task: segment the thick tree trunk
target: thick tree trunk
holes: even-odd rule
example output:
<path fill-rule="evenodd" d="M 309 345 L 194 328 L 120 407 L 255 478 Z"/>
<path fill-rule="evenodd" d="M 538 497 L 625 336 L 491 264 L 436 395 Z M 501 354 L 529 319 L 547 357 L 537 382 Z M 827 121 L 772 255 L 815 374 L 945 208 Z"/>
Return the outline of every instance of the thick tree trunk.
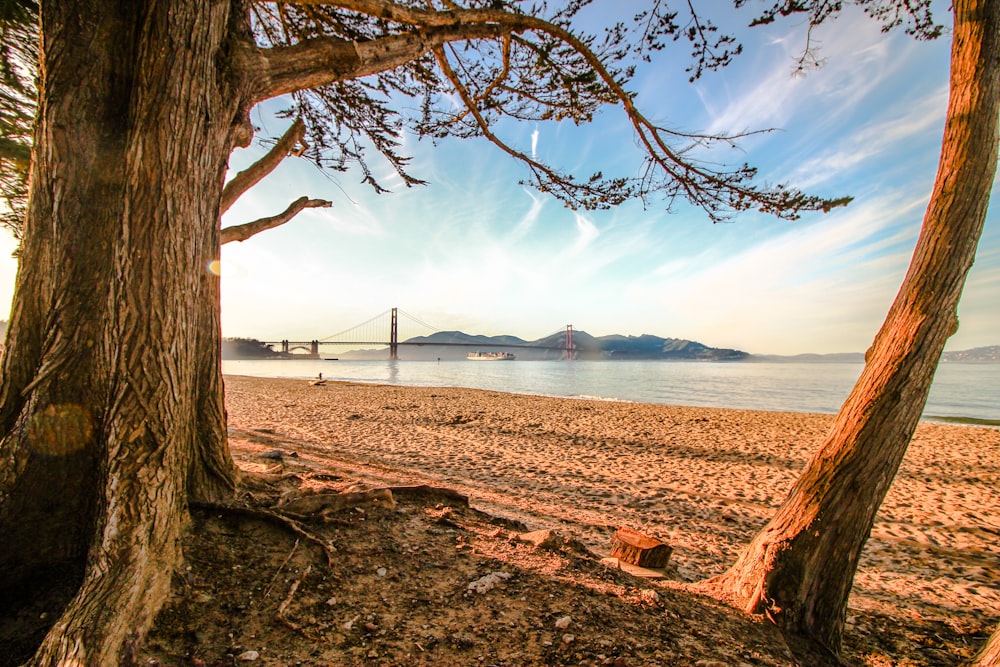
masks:
<path fill-rule="evenodd" d="M 778 511 L 729 571 L 707 584 L 752 612 L 768 614 L 779 626 L 835 659 L 839 654 L 847 601 L 862 548 L 919 420 L 944 343 L 957 329 L 957 306 L 982 231 L 998 156 L 998 115 L 1000 111 L 1000 2 L 989 0 L 955 0 L 950 100 L 937 178 L 911 264 L 900 291 L 868 354 L 864 371 L 838 415 L 821 449 L 815 454 Z"/>
<path fill-rule="evenodd" d="M 233 32 L 229 1 L 117 2 L 43 2 L 42 76 L 32 191 L 0 392 L 0 533 L 6 537 L 0 560 L 0 586 L 15 583 L 45 564 L 67 564 L 82 571 L 82 585 L 37 652 L 32 665 L 117 665 L 130 663 L 130 647 L 143 636 L 165 597 L 180 557 L 179 542 L 189 495 L 214 500 L 234 488 L 234 469 L 226 448 L 218 331 L 218 281 L 206 268 L 217 256 L 219 199 L 204 193 L 220 193 L 239 101 L 232 78 L 219 70 L 226 60 L 225 37 Z"/>

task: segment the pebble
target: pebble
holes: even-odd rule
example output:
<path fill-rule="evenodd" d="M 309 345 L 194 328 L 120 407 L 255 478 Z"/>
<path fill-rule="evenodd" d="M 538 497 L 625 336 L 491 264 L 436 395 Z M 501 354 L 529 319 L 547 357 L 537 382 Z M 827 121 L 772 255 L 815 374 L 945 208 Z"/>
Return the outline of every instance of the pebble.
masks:
<path fill-rule="evenodd" d="M 469 583 L 467 589 L 467 594 L 476 593 L 483 594 L 493 589 L 498 583 L 511 577 L 509 573 L 501 571 L 497 571 L 484 576 L 479 579 Z"/>
<path fill-rule="evenodd" d="M 569 626 L 572 620 L 570 616 L 565 616 L 558 618 L 555 622 L 555 627 L 558 629 L 563 629 Z"/>
<path fill-rule="evenodd" d="M 567 634 L 563 635 L 562 640 L 565 644 L 569 644 L 575 641 L 575 635 L 571 634 Z"/>
<path fill-rule="evenodd" d="M 387 568 L 383 567 L 380 567 L 376 570 L 377 576 L 381 577 L 385 577 L 387 574 Z"/>
<path fill-rule="evenodd" d="M 658 602 L 660 597 L 658 593 L 654 590 L 650 589 L 642 589 L 639 594 L 642 601 L 650 604 L 654 604 Z"/>
<path fill-rule="evenodd" d="M 238 655 L 237 659 L 241 661 L 256 661 L 259 657 L 259 652 L 252 650 L 248 650 Z"/>

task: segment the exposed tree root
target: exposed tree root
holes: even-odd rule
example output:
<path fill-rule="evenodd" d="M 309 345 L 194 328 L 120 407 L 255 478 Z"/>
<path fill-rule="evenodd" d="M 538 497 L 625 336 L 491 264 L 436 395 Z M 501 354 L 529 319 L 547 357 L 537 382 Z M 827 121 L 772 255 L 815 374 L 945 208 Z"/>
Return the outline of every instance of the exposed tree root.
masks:
<path fill-rule="evenodd" d="M 270 510 L 235 505 L 216 503 L 197 502 L 189 505 L 194 509 L 223 512 L 265 521 L 286 529 L 298 536 L 320 547 L 326 556 L 327 565 L 333 565 L 335 549 L 325 540 L 302 526 L 296 519 Z"/>

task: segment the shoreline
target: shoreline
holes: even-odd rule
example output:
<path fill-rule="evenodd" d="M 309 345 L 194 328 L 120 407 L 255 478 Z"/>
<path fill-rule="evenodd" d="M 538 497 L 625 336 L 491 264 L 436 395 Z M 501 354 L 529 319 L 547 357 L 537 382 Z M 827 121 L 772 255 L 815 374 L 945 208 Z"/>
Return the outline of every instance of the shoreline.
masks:
<path fill-rule="evenodd" d="M 319 387 L 302 380 L 229 375 L 225 376 L 231 445 L 243 469 L 267 470 L 272 464 L 257 455 L 278 448 L 337 473 L 348 487 L 417 484 L 445 485 L 469 496 L 474 506 L 492 514 L 525 522 L 531 529 L 557 528 L 578 537 L 597 552 L 607 551 L 610 533 L 621 524 L 660 538 L 675 548 L 668 577 L 682 585 L 721 573 L 782 501 L 811 452 L 819 445 L 834 415 L 692 407 L 573 398 L 559 398 L 446 387 L 421 387 L 333 381 Z M 875 523 L 855 579 L 848 620 L 861 611 L 901 618 L 933 619 L 991 630 L 1000 616 L 1000 429 L 922 420 Z"/>
<path fill-rule="evenodd" d="M 275 361 L 231 361 L 223 364 L 225 374 L 261 377 L 314 378 L 320 373 L 332 380 L 417 387 L 455 387 L 544 396 L 673 405 L 826 414 L 836 414 L 853 387 L 863 367 L 857 364 L 805 365 L 769 364 L 762 372 L 759 365 L 743 365 L 670 362 L 654 363 L 628 362 L 526 363 L 496 366 L 461 362 L 320 362 L 279 360 Z M 966 420 L 979 425 L 1000 426 L 1000 412 L 991 397 L 1000 395 L 1000 364 L 980 372 L 981 365 L 964 365 L 960 372 L 941 372 L 936 379 L 922 418 L 956 423 Z"/>

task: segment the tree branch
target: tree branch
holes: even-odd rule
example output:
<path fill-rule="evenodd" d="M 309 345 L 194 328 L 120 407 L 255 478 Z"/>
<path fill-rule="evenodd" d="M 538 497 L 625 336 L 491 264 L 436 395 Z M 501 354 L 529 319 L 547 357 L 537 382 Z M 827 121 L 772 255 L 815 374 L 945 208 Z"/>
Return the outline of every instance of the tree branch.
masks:
<path fill-rule="evenodd" d="M 372 40 L 355 42 L 334 37 L 307 39 L 293 45 L 260 50 L 260 71 L 256 74 L 260 82 L 255 99 L 260 101 L 300 90 L 320 87 L 334 82 L 359 78 L 390 70 L 420 58 L 437 46 L 453 41 L 498 38 L 504 34 L 521 28 L 493 23 L 458 23 L 451 25 L 416 30 Z"/>
<path fill-rule="evenodd" d="M 333 4 L 340 8 L 361 14 L 412 26 L 433 27 L 482 24 L 486 23 L 507 24 L 512 17 L 527 17 L 501 9 L 482 8 L 470 9 L 454 6 L 447 10 L 424 9 L 401 4 L 393 0 L 337 0 L 333 3 L 329 0 L 291 0 L 296 4 L 303 6 L 314 5 L 328 5 Z"/>
<path fill-rule="evenodd" d="M 782 186 L 755 186 L 756 170 L 745 164 L 729 170 L 717 168 L 687 153 L 692 146 L 675 146 L 678 140 L 704 146 L 719 143 L 732 144 L 736 136 L 684 134 L 650 122 L 636 107 L 633 95 L 624 89 L 622 75 L 604 64 L 587 39 L 576 36 L 565 23 L 501 8 L 461 8 L 448 1 L 445 9 L 422 8 L 395 0 L 289 0 L 289 4 L 304 6 L 332 5 L 337 15 L 359 14 L 350 20 L 367 21 L 385 36 L 368 39 L 368 33 L 351 29 L 346 37 L 307 38 L 293 45 L 258 50 L 259 99 L 373 75 L 384 75 L 433 53 L 443 76 L 455 89 L 466 109 L 445 120 L 458 136 L 480 134 L 529 167 L 540 190 L 552 192 L 574 207 L 605 208 L 631 197 L 645 198 L 654 191 L 660 191 L 669 203 L 680 195 L 705 211 L 713 221 L 727 219 L 732 213 L 753 208 L 785 218 L 796 218 L 801 210 L 825 210 L 847 203 L 848 198 L 822 199 Z M 621 104 L 646 155 L 647 169 L 642 177 L 605 179 L 599 172 L 583 183 L 508 146 L 493 132 L 491 114 L 518 116 L 493 97 L 499 91 L 509 91 L 512 97 L 567 111 L 553 115 L 558 120 L 567 117 L 578 123 L 590 121 L 595 109 L 603 103 Z M 453 42 L 469 42 L 492 39 L 500 43 L 500 66 L 479 91 L 461 79 L 488 72 L 488 68 L 464 69 L 464 56 L 454 53 L 458 71 L 448 61 L 444 48 Z M 717 66 L 738 51 L 718 53 L 713 49 L 729 41 L 709 44 L 706 36 L 713 26 L 699 22 L 689 1 L 694 21 L 691 29 L 702 49 L 698 68 Z M 506 85 L 511 73 L 511 43 L 534 52 L 534 58 L 519 57 L 525 72 L 550 79 L 539 83 L 529 79 L 520 82 L 528 89 Z M 371 85 L 384 94 L 388 88 L 412 94 L 403 72 L 399 80 L 377 79 Z M 533 84 L 540 90 L 545 84 L 560 94 L 548 99 L 532 97 Z M 425 121 L 420 131 L 440 131 L 441 126 Z M 425 100 L 425 119 L 432 95 L 440 92 L 429 87 Z M 429 73 L 419 69 L 409 76 L 430 78 Z M 521 37 L 533 32 L 540 44 Z"/>
<path fill-rule="evenodd" d="M 229 209 L 238 198 L 274 170 L 293 150 L 297 144 L 301 143 L 305 133 L 305 125 L 301 119 L 296 120 L 266 155 L 246 169 L 240 172 L 226 184 L 221 196 L 220 215 Z"/>
<path fill-rule="evenodd" d="M 619 203 L 631 194 L 622 182 L 615 197 L 610 197 L 600 188 L 600 184 L 594 180 L 586 184 L 573 184 L 571 180 L 542 163 L 511 147 L 492 132 L 488 123 L 480 111 L 471 94 L 452 68 L 442 47 L 434 48 L 434 54 L 443 73 L 452 84 L 482 133 L 488 140 L 513 158 L 526 164 L 535 175 L 539 184 L 574 206 L 599 206 L 603 204 Z"/>
<path fill-rule="evenodd" d="M 221 230 L 221 244 L 237 241 L 242 242 L 261 232 L 280 226 L 294 218 L 298 213 L 307 208 L 327 208 L 333 206 L 329 200 L 313 199 L 303 196 L 291 203 L 285 211 L 275 216 L 267 217 L 239 225 L 228 227 Z"/>

